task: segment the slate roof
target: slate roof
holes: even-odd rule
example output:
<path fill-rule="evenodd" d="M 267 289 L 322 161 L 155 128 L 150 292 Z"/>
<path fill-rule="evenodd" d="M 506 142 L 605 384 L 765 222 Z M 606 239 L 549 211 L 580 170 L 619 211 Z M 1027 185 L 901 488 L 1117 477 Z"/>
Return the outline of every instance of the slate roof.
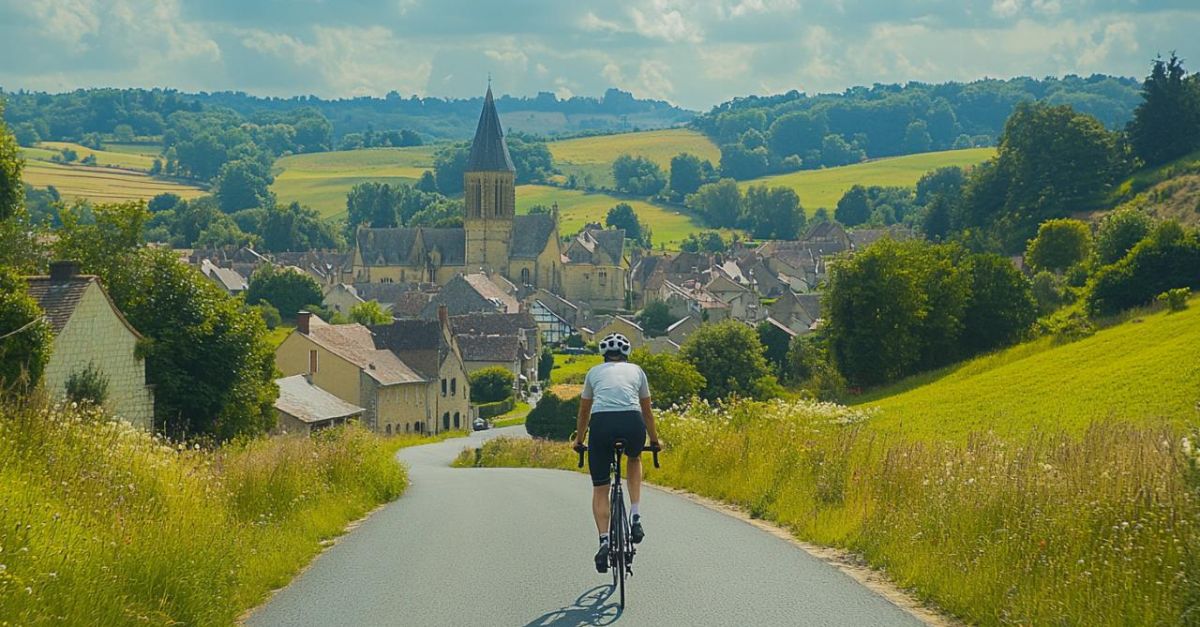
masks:
<path fill-rule="evenodd" d="M 370 329 L 359 324 L 330 325 L 314 316 L 310 321 L 308 337 L 316 343 L 353 364 L 382 385 L 423 382 L 426 380 L 390 350 L 376 348 Z"/>
<path fill-rule="evenodd" d="M 553 232 L 554 226 L 554 216 L 547 214 L 530 214 L 513 217 L 512 240 L 510 251 L 510 258 L 535 258 L 539 256 L 546 246 Z"/>
<path fill-rule="evenodd" d="M 455 334 L 483 335 L 503 335 L 518 336 L 522 330 L 537 330 L 537 324 L 532 315 L 527 311 L 518 313 L 505 314 L 491 313 L 476 313 L 464 315 L 450 316 L 450 324 Z"/>
<path fill-rule="evenodd" d="M 274 404 L 275 408 L 306 423 L 313 423 L 355 416 L 364 412 L 364 408 L 348 403 L 308 381 L 304 375 L 295 375 L 290 377 L 280 378 L 275 381 L 279 388 L 279 395 Z"/>
<path fill-rule="evenodd" d="M 424 263 L 424 255 L 436 250 L 441 254 L 441 265 L 461 265 L 465 263 L 466 242 L 465 229 L 458 228 L 398 227 L 400 228 L 363 228 L 358 231 L 356 243 L 365 265 L 409 265 L 413 263 Z"/>
<path fill-rule="evenodd" d="M 91 282 L 97 279 L 92 275 L 77 275 L 65 281 L 53 281 L 47 276 L 28 277 L 28 293 L 37 302 L 46 315 L 52 330 L 56 334 L 63 330 L 78 305 Z"/>
<path fill-rule="evenodd" d="M 517 361 L 522 357 L 520 339 L 514 335 L 475 335 L 461 334 L 455 336 L 464 361 L 485 361 L 508 362 Z"/>
<path fill-rule="evenodd" d="M 219 266 L 206 259 L 201 260 L 201 272 L 206 276 L 220 284 L 225 290 L 231 293 L 238 293 L 248 288 L 248 283 L 245 277 L 233 269 Z"/>
<path fill-rule="evenodd" d="M 493 98 L 492 91 L 489 85 L 467 162 L 466 171 L 470 172 L 489 171 L 499 171 L 516 172 L 503 137 L 503 132 Z"/>
<path fill-rule="evenodd" d="M 445 343 L 439 320 L 430 320 L 408 319 L 404 320 L 394 320 L 391 324 L 371 326 L 370 329 L 376 345 L 401 357 L 418 372 L 432 379 L 437 379 L 442 358 L 450 351 L 450 345 Z"/>
<path fill-rule="evenodd" d="M 486 275 L 481 273 L 471 273 L 462 277 L 479 295 L 491 301 L 500 303 L 504 308 L 506 313 L 517 313 L 520 307 L 516 298 L 504 290 Z"/>
<path fill-rule="evenodd" d="M 414 290 L 401 294 L 392 305 L 391 313 L 396 316 L 407 318 L 414 318 L 418 317 L 427 305 L 436 294 L 436 292 L 426 292 L 419 290 Z"/>
<path fill-rule="evenodd" d="M 398 283 L 366 282 L 355 284 L 351 286 L 355 294 L 364 300 L 374 300 L 386 306 L 394 304 L 401 300 L 406 293 L 417 291 L 412 284 Z"/>
<path fill-rule="evenodd" d="M 514 313 L 519 311 L 520 306 L 517 300 L 494 283 L 484 274 L 477 273 L 466 275 L 455 275 L 422 309 L 419 316 L 426 319 L 436 319 L 439 306 L 445 305 L 450 316 L 478 312 L 489 312 Z"/>

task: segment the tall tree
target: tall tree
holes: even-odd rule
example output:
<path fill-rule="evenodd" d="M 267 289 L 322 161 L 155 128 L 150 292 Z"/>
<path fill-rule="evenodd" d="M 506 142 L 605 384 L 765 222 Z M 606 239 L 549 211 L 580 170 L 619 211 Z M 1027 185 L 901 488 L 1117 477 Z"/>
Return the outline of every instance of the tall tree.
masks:
<path fill-rule="evenodd" d="M 871 214 L 871 208 L 869 204 L 866 189 L 861 185 L 856 184 L 846 191 L 838 202 L 834 214 L 835 220 L 847 226 L 856 226 L 867 222 Z"/>
<path fill-rule="evenodd" d="M 714 175 L 712 164 L 707 161 L 702 161 L 699 157 L 686 153 L 681 153 L 672 158 L 670 165 L 669 180 L 669 187 L 673 195 L 677 198 L 682 198 L 697 191 L 701 185 L 710 181 Z"/>
<path fill-rule="evenodd" d="M 620 203 L 610 208 L 606 215 L 605 223 L 608 227 L 624 229 L 626 238 L 644 246 L 649 246 L 650 242 L 634 209 L 627 203 Z"/>
<path fill-rule="evenodd" d="M 1029 242 L 1026 252 L 1026 260 L 1034 269 L 1061 272 L 1083 261 L 1090 255 L 1092 247 L 1091 231 L 1087 223 L 1073 219 L 1056 219 L 1046 221 L 1040 225 L 1037 236 Z"/>
<path fill-rule="evenodd" d="M 736 182 L 730 178 L 724 178 L 717 182 L 701 186 L 697 192 L 687 197 L 686 204 L 700 214 L 708 225 L 715 228 L 731 228 L 736 226 L 741 214 L 742 194 Z"/>
<path fill-rule="evenodd" d="M 742 204 L 742 224 L 749 229 L 754 238 L 794 240 L 805 227 L 805 216 L 800 206 L 798 196 L 791 187 L 779 186 L 769 188 L 764 184 L 748 187 Z"/>
<path fill-rule="evenodd" d="M 1154 223 L 1148 215 L 1134 208 L 1123 208 L 1108 214 L 1101 222 L 1098 229 L 1096 241 L 1096 250 L 1099 262 L 1104 265 L 1115 263 L 1125 256 L 1128 252 L 1150 232 Z"/>
<path fill-rule="evenodd" d="M 250 278 L 245 297 L 248 304 L 253 305 L 266 301 L 278 309 L 285 320 L 294 320 L 298 312 L 309 306 L 321 304 L 322 298 L 320 286 L 311 276 L 292 269 L 279 268 L 272 264 L 263 264 Z"/>
<path fill-rule="evenodd" d="M 215 192 L 221 210 L 226 213 L 231 213 L 248 208 L 264 206 L 270 197 L 269 186 L 273 179 L 263 166 L 257 163 L 246 160 L 236 160 L 225 163 L 214 180 Z"/>
<path fill-rule="evenodd" d="M 43 318 L 43 313 L 36 302 L 28 295 L 26 281 L 10 269 L 0 266 L 0 392 L 6 393 L 15 388 L 30 388 L 39 382 L 50 354 L 52 338 L 50 328 Z"/>
<path fill-rule="evenodd" d="M 703 325 L 687 339 L 680 352 L 680 357 L 693 366 L 706 382 L 706 386 L 699 392 L 702 397 L 709 400 L 721 399 L 733 395 L 761 399 L 771 398 L 779 394 L 779 387 L 763 354 L 763 348 L 755 330 L 739 322 L 727 320 L 719 323 Z"/>
<path fill-rule="evenodd" d="M 620 156 L 612 163 L 612 172 L 617 190 L 631 194 L 642 196 L 648 196 L 656 194 L 661 191 L 666 184 L 666 179 L 661 169 L 655 162 L 640 156 L 635 157 L 625 154 Z"/>
<path fill-rule="evenodd" d="M 1142 103 L 1134 110 L 1134 116 L 1127 129 L 1134 152 L 1146 165 L 1153 166 L 1160 165 L 1200 148 L 1200 83 L 1194 77 L 1189 80 L 1181 60 L 1173 52 L 1167 62 L 1157 57 L 1142 87 Z"/>

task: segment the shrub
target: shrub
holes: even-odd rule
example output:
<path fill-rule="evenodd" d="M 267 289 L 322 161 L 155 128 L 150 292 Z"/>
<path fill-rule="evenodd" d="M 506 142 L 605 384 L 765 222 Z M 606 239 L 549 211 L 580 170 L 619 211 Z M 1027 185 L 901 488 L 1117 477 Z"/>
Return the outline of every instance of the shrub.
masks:
<path fill-rule="evenodd" d="M 1187 301 L 1191 291 L 1187 288 L 1178 288 L 1161 293 L 1157 298 L 1158 301 L 1163 303 L 1167 306 L 1169 311 L 1174 312 L 1184 311 L 1187 307 Z"/>
<path fill-rule="evenodd" d="M 65 389 L 68 400 L 78 403 L 83 403 L 87 402 L 98 406 L 103 404 L 107 400 L 109 379 L 102 371 L 96 368 L 94 362 L 89 362 L 86 369 L 74 372 L 69 376 L 65 384 Z"/>
<path fill-rule="evenodd" d="M 33 386 L 40 380 L 49 357 L 52 339 L 50 327 L 42 318 L 43 314 L 36 301 L 27 294 L 26 282 L 15 273 L 0 266 L 0 334 L 7 335 L 0 340 L 0 393 L 18 385 Z"/>
<path fill-rule="evenodd" d="M 725 398 L 733 395 L 759 399 L 776 397 L 781 390 L 764 356 L 763 347 L 755 330 L 739 322 L 728 320 L 717 324 L 703 325 L 687 339 L 681 350 L 680 357 L 691 365 L 703 378 L 706 383 L 700 393 L 703 398 L 710 400 Z"/>
<path fill-rule="evenodd" d="M 481 418 L 487 419 L 504 414 L 512 410 L 515 405 L 514 399 L 511 397 L 500 401 L 479 404 L 476 409 L 477 415 Z"/>
<path fill-rule="evenodd" d="M 537 366 L 537 376 L 539 381 L 549 381 L 552 370 L 554 366 L 554 354 L 547 345 L 540 354 Z"/>
<path fill-rule="evenodd" d="M 268 330 L 273 330 L 282 324 L 282 318 L 278 309 L 269 303 L 264 301 L 252 307 L 262 318 Z"/>
<path fill-rule="evenodd" d="M 1163 222 L 1117 263 L 1103 267 L 1092 280 L 1087 297 L 1088 310 L 1093 315 L 1105 316 L 1115 314 L 1123 310 L 1148 304 L 1160 293 L 1181 287 L 1200 288 L 1200 237 L 1195 230 L 1185 229 L 1175 222 Z"/>
<path fill-rule="evenodd" d="M 552 392 L 546 392 L 541 398 L 536 406 L 527 416 L 525 424 L 527 431 L 531 437 L 562 441 L 569 440 L 575 431 L 579 405 L 579 396 L 564 401 Z"/>
<path fill-rule="evenodd" d="M 1069 219 L 1052 219 L 1041 224 L 1036 237 L 1029 242 L 1026 252 L 1026 261 L 1032 267 L 1038 270 L 1063 271 L 1070 267 L 1080 263 L 1089 256 L 1092 245 L 1089 225 L 1079 220 Z"/>
<path fill-rule="evenodd" d="M 705 386 L 706 381 L 692 364 L 676 356 L 668 354 L 653 354 L 644 349 L 638 349 L 631 354 L 630 361 L 640 366 L 646 374 L 654 407 L 664 408 L 684 403 L 699 395 Z"/>
<path fill-rule="evenodd" d="M 512 396 L 515 379 L 514 375 L 504 367 L 494 366 L 482 369 L 470 374 L 470 391 L 472 400 L 478 403 L 490 403 L 505 400 Z"/>

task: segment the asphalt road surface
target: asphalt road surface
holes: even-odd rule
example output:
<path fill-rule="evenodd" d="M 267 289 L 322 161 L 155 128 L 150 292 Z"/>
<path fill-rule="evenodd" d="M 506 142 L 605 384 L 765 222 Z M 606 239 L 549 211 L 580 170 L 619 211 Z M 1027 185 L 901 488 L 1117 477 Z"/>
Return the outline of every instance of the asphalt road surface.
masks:
<path fill-rule="evenodd" d="M 673 625 L 918 625 L 919 621 L 837 570 L 792 545 L 739 520 L 660 490 L 644 490 L 642 508 L 647 537 L 638 549 L 633 576 L 627 582 L 627 606 L 622 612 L 610 590 L 611 575 L 595 573 L 592 558 L 597 542 L 590 512 L 590 484 L 586 476 L 559 471 L 528 469 L 451 469 L 447 465 L 459 451 L 496 435 L 525 433 L 520 426 L 400 451 L 400 458 L 410 466 L 411 485 L 401 499 L 381 509 L 323 554 L 309 568 L 247 619 L 253 627 L 319 625 L 520 626 Z"/>

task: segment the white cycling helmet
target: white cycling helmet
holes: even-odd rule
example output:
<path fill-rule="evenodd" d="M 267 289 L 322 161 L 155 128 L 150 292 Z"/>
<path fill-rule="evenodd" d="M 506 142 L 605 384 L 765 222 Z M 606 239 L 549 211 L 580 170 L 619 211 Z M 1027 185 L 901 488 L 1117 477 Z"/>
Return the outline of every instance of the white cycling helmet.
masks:
<path fill-rule="evenodd" d="M 600 354 L 606 354 L 612 352 L 618 352 L 624 356 L 628 357 L 630 355 L 632 348 L 630 341 L 623 335 L 618 333 L 612 333 L 599 342 L 598 346 Z"/>

